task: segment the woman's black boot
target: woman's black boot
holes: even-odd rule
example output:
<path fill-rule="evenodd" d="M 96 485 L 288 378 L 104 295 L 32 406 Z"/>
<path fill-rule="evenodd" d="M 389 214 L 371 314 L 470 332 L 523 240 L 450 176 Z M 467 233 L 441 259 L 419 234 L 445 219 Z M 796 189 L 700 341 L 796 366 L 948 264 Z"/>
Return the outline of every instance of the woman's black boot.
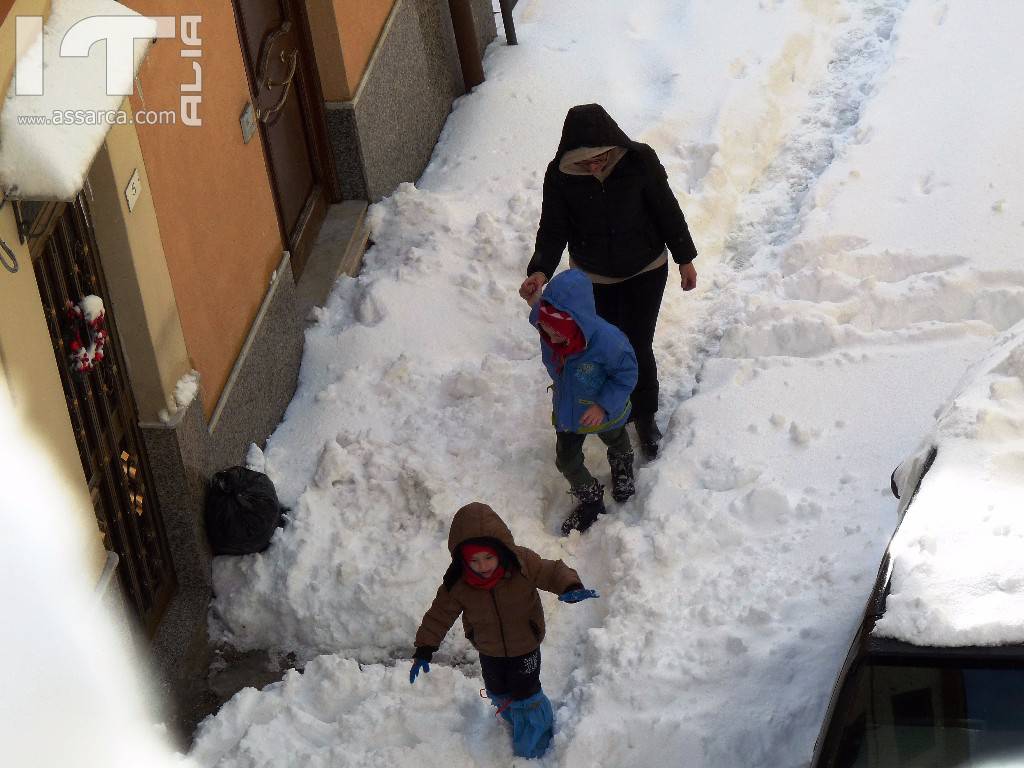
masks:
<path fill-rule="evenodd" d="M 634 422 L 641 450 L 646 459 L 652 459 L 656 457 L 658 452 L 658 445 L 663 436 L 655 421 L 654 414 L 635 415 Z"/>

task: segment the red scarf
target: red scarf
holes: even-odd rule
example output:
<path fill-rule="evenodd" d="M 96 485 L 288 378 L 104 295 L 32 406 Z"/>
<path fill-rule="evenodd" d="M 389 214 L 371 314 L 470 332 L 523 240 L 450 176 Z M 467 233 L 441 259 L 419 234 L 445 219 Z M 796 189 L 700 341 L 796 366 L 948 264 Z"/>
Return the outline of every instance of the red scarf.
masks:
<path fill-rule="evenodd" d="M 539 311 L 538 322 L 551 328 L 565 339 L 562 343 L 554 343 L 543 327 L 539 328 L 542 340 L 552 351 L 555 361 L 557 370 L 561 371 L 568 357 L 581 351 L 586 347 L 586 339 L 582 331 L 569 313 L 561 311 L 546 302 L 541 302 Z"/>
<path fill-rule="evenodd" d="M 461 553 L 463 560 L 463 579 L 471 586 L 481 589 L 488 590 L 492 589 L 505 574 L 504 568 L 499 564 L 489 577 L 485 578 L 476 573 L 470 565 L 471 558 L 478 553 L 485 552 L 497 558 L 498 554 L 494 548 L 486 545 L 464 544 L 461 548 Z"/>

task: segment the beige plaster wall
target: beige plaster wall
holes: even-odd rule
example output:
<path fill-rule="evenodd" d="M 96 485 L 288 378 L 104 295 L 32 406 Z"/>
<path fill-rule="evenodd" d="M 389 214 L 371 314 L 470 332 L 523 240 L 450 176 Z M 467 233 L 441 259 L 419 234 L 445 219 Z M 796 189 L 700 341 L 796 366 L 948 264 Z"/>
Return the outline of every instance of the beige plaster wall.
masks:
<path fill-rule="evenodd" d="M 102 571 L 106 557 L 76 443 L 33 269 L 27 247 L 19 243 L 12 205 L 8 204 L 0 212 L 0 236 L 14 251 L 19 262 L 19 272 L 12 274 L 0 267 L 0 390 L 0 408 L 10 402 L 23 422 L 31 428 L 39 442 L 50 454 L 60 476 L 55 480 L 65 485 L 73 502 L 67 512 L 69 525 L 80 529 L 89 572 L 82 576 L 94 584 Z"/>
<path fill-rule="evenodd" d="M 110 131 L 89 173 L 91 205 L 100 255 L 141 421 L 156 422 L 162 409 L 174 413 L 174 389 L 177 382 L 191 368 L 166 260 L 147 170 L 135 126 L 117 124 Z M 130 212 L 124 192 L 136 169 L 141 176 L 141 193 Z M 126 101 L 121 107 L 128 112 L 130 104 Z"/>

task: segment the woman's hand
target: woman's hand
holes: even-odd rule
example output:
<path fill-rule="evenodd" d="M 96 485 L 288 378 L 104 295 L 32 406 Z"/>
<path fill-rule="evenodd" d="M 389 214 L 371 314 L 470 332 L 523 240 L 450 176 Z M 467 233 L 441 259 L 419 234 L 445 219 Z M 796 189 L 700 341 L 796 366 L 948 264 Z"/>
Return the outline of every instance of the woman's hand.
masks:
<path fill-rule="evenodd" d="M 542 272 L 535 272 L 524 280 L 519 290 L 519 295 L 531 305 L 529 306 L 534 306 L 540 298 L 543 287 L 547 281 L 546 275 Z"/>
<path fill-rule="evenodd" d="M 581 426 L 590 427 L 597 426 L 605 420 L 606 414 L 603 408 L 596 404 L 590 405 L 581 417 L 579 422 Z"/>
<path fill-rule="evenodd" d="M 679 269 L 682 290 L 689 291 L 695 288 L 697 284 L 697 273 L 692 263 L 680 264 Z"/>

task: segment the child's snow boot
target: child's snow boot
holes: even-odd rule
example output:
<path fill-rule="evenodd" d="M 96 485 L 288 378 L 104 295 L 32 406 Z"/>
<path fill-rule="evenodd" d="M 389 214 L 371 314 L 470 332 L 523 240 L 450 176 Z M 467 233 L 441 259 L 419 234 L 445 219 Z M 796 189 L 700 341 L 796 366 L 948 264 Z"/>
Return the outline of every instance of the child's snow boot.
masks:
<path fill-rule="evenodd" d="M 573 530 L 584 532 L 595 522 L 599 514 L 604 514 L 606 511 L 603 498 L 604 494 L 604 487 L 595 479 L 591 485 L 573 487 L 569 491 L 579 502 L 562 523 L 562 535 L 568 535 Z"/>
<path fill-rule="evenodd" d="M 607 455 L 612 475 L 612 497 L 617 503 L 622 503 L 629 499 L 635 492 L 634 470 L 633 469 L 634 455 L 632 451 L 625 453 L 614 453 L 609 450 Z"/>
<path fill-rule="evenodd" d="M 553 712 L 550 702 L 544 693 L 541 691 L 526 699 L 512 702 L 510 707 L 513 730 L 513 749 L 516 756 L 530 758 L 541 757 L 547 749 L 553 734 Z"/>
<path fill-rule="evenodd" d="M 506 722 L 512 723 L 512 714 L 510 710 L 512 702 L 509 694 L 496 694 L 486 689 L 486 694 L 492 704 L 497 709 L 496 716 L 500 715 Z"/>

